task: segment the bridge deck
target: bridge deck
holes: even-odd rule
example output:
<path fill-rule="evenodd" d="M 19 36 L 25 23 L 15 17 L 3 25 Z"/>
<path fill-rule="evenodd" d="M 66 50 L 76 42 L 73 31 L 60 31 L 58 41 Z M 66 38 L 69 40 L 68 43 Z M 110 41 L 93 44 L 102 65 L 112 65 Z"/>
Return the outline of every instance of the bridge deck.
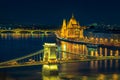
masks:
<path fill-rule="evenodd" d="M 28 64 L 24 63 L 22 65 L 22 63 L 11 65 L 6 66 L 8 65 L 4 66 L 6 65 L 0 65 L 0 68 L 9 68 L 18 67 L 31 66 L 43 65 L 48 64 L 46 65 L 53 64 L 62 64 L 67 63 L 80 62 L 93 61 L 107 60 L 116 60 L 120 59 L 120 56 L 116 57 L 117 56 L 110 56 L 104 57 L 100 56 L 102 57 L 98 57 L 95 59 L 84 59 L 70 60 L 57 60 L 59 61 L 52 63 L 46 62 L 40 61 L 42 62 L 36 62 Z"/>

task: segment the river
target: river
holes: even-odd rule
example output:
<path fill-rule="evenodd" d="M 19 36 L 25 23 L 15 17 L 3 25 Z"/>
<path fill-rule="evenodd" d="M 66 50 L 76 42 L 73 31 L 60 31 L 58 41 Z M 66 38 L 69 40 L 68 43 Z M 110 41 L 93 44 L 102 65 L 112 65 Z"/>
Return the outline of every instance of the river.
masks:
<path fill-rule="evenodd" d="M 42 73 L 43 69 L 43 67 L 42 65 L 38 66 L 24 67 L 14 68 L 0 69 L 0 80 L 119 80 L 120 78 L 120 60 L 103 60 L 101 61 L 93 61 L 83 62 L 67 63 L 56 65 L 58 68 L 58 74 L 54 75 L 45 75 Z M 33 53 L 41 49 L 43 49 L 43 45 L 45 42 L 50 43 L 57 43 L 62 49 L 62 45 L 64 47 L 63 43 L 67 45 L 70 50 L 74 49 L 73 50 L 78 52 L 81 51 L 80 49 L 81 45 L 74 44 L 63 42 L 57 40 L 54 35 L 45 35 L 47 36 L 40 34 L 0 34 L 0 62 L 9 60 L 14 58 L 23 56 L 28 54 Z M 85 49 L 83 49 L 82 47 L 82 52 L 86 52 Z M 70 45 L 76 45 L 74 46 L 76 47 L 71 47 L 70 49 Z M 79 50 L 75 49 L 78 47 L 76 46 L 79 46 Z M 110 50 L 106 52 L 109 54 L 109 53 Z M 116 51 L 115 48 L 114 50 Z M 104 50 L 103 53 L 105 52 Z M 98 51 L 100 51 L 99 49 Z"/>

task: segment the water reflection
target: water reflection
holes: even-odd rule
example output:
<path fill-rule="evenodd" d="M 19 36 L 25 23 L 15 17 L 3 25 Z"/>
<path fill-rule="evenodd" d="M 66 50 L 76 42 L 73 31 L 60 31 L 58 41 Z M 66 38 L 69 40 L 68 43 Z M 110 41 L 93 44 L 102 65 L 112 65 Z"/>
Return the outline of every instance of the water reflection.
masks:
<path fill-rule="evenodd" d="M 61 50 L 64 51 L 69 52 L 72 54 L 68 54 L 64 52 L 63 51 L 62 54 L 61 55 L 63 60 L 66 59 L 79 59 L 79 58 L 84 56 L 87 55 L 87 47 L 85 45 L 77 44 L 70 43 L 61 41 L 61 45 L 60 43 L 61 47 Z M 80 56 L 77 55 L 80 54 Z"/>
<path fill-rule="evenodd" d="M 116 65 L 113 64 L 118 64 L 118 61 L 119 60 L 104 60 L 102 61 L 95 61 L 85 62 L 75 63 L 63 64 L 59 67 L 61 67 L 60 70 L 61 73 L 59 74 L 64 73 L 61 78 L 67 79 L 69 80 L 71 78 L 69 77 L 70 75 L 72 80 L 119 80 L 119 76 L 120 76 L 118 72 L 119 72 L 119 65 L 117 65 L 117 67 L 116 69 Z"/>
<path fill-rule="evenodd" d="M 98 80 L 106 80 L 105 77 L 105 75 L 104 74 L 100 74 L 97 79 Z"/>
<path fill-rule="evenodd" d="M 91 47 L 86 46 L 88 45 L 82 44 L 78 44 L 72 43 L 61 41 L 60 42 L 60 46 L 62 51 L 63 51 L 69 52 L 74 54 L 67 54 L 64 52 L 63 52 L 61 56 L 62 56 L 62 59 L 67 59 L 65 58 L 70 59 L 80 59 L 80 57 L 84 58 L 84 56 L 88 55 L 97 57 L 101 57 L 104 56 L 102 57 L 108 56 L 112 56 L 119 57 L 120 55 L 120 49 L 119 48 L 111 47 L 113 46 L 109 47 L 105 46 Z M 79 55 L 81 56 L 78 56 Z"/>
<path fill-rule="evenodd" d="M 32 37 L 33 38 L 40 38 L 48 35 L 40 34 L 36 34 L 24 33 L 1 33 L 0 36 L 2 39 L 18 39 L 22 38 L 27 39 Z"/>
<path fill-rule="evenodd" d="M 118 60 L 115 60 L 115 68 L 118 68 L 119 64 Z"/>
<path fill-rule="evenodd" d="M 107 60 L 104 60 L 105 70 L 107 67 Z"/>
<path fill-rule="evenodd" d="M 48 65 L 43 65 L 42 70 L 42 72 L 43 80 L 60 80 L 58 73 L 58 65 L 52 64 Z"/>
<path fill-rule="evenodd" d="M 43 65 L 42 69 L 38 69 L 34 68 L 36 70 L 30 69 L 26 71 L 24 70 L 28 69 L 26 66 L 26 68 L 22 70 L 18 68 L 17 70 L 9 71 L 6 70 L 2 72 L 0 70 L 0 80 L 120 80 L 120 68 L 119 70 L 120 64 L 120 60 L 104 60 L 100 61 L 92 61 L 84 62 L 68 63 L 57 65 Z M 82 55 L 78 56 L 70 54 L 67 54 L 63 52 L 63 55 L 61 55 L 63 59 L 67 58 L 68 59 L 82 57 L 88 54 L 88 50 L 86 46 L 86 45 L 81 44 L 77 44 L 69 43 L 61 41 L 61 49 L 66 51 L 71 52 L 75 54 L 80 54 Z M 34 35 L 26 34 L 1 34 L 1 39 L 5 39 L 10 43 L 9 39 L 14 39 L 16 40 L 20 38 L 26 39 L 26 41 L 29 41 L 29 37 L 33 39 L 34 41 L 28 43 L 34 43 L 38 44 L 37 46 L 43 45 L 39 43 L 38 42 L 41 42 L 41 39 L 37 42 L 36 39 L 35 41 L 34 38 L 38 38 L 38 39 L 43 37 L 42 35 L 38 34 L 32 34 Z M 110 55 L 110 52 L 112 52 L 112 53 L 114 56 L 116 52 L 117 55 L 120 55 L 120 50 L 116 50 L 111 48 L 105 47 L 100 47 L 103 49 L 98 48 L 94 55 L 96 56 L 100 56 L 100 54 L 104 56 Z M 53 70 L 53 73 L 57 71 L 60 73 L 54 75 L 52 74 L 47 75 L 46 73 L 48 73 Z M 26 50 L 30 50 L 36 47 L 32 45 L 33 47 L 28 49 Z M 19 55 L 23 52 L 18 53 L 18 51 L 16 55 Z M 1 45 L 2 47 L 6 45 Z M 25 51 L 25 47 L 23 50 Z M 6 50 L 8 48 L 7 46 Z M 19 70 L 21 71 L 16 71 Z M 44 39 L 46 39 L 45 37 Z M 109 50 L 113 50 L 111 51 Z M 8 44 L 7 45 L 8 47 Z"/>
<path fill-rule="evenodd" d="M 119 80 L 120 76 L 119 71 L 119 64 L 117 68 L 115 66 L 117 65 L 113 65 L 114 64 L 118 63 L 120 61 L 118 60 L 114 60 L 112 61 L 112 65 L 110 68 L 111 63 L 110 65 L 111 61 L 109 60 L 107 60 L 103 61 L 105 60 L 101 61 L 94 61 L 86 62 L 72 63 L 68 63 L 56 65 L 55 64 L 53 65 L 44 65 L 42 66 L 42 70 L 34 68 L 34 70 L 30 68 L 30 69 L 27 70 L 27 66 L 24 71 L 24 69 L 23 69 L 19 71 L 18 72 L 19 67 L 16 72 L 15 68 L 13 71 L 11 71 L 0 73 L 0 80 Z M 105 67 L 105 65 L 107 61 L 107 64 L 106 69 L 105 69 L 104 65 Z M 101 64 L 101 68 L 100 66 Z"/>
<path fill-rule="evenodd" d="M 88 77 L 87 76 L 83 76 L 82 79 L 83 80 L 88 80 Z"/>
<path fill-rule="evenodd" d="M 109 69 L 118 69 L 119 67 L 119 60 L 104 60 L 100 61 L 90 61 L 90 69 L 94 70 L 93 69 L 99 70 L 97 69 L 102 69 L 102 68 L 106 70 Z"/>
<path fill-rule="evenodd" d="M 112 77 L 113 80 L 119 80 L 119 78 L 118 74 L 113 74 Z"/>

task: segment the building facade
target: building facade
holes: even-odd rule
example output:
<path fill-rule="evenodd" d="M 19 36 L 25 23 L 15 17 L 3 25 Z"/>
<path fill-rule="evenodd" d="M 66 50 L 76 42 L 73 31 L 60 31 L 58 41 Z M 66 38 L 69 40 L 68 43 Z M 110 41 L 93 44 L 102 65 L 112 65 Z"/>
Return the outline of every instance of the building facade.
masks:
<path fill-rule="evenodd" d="M 78 23 L 72 14 L 71 20 L 70 18 L 69 22 L 66 22 L 66 20 L 64 18 L 61 30 L 61 37 L 64 38 L 75 40 L 79 40 L 84 38 L 83 32 L 83 28 L 80 26 L 79 21 Z"/>

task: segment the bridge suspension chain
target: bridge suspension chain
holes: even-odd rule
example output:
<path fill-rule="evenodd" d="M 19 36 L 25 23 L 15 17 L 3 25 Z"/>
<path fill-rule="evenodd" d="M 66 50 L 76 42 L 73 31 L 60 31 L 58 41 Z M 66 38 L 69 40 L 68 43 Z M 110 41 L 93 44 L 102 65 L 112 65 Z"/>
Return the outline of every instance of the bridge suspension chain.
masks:
<path fill-rule="evenodd" d="M 45 51 L 44 50 L 40 50 L 34 53 L 32 53 L 28 55 L 18 58 L 7 61 L 0 63 L 0 65 L 5 64 L 10 62 L 23 60 L 30 57 L 41 54 Z"/>

